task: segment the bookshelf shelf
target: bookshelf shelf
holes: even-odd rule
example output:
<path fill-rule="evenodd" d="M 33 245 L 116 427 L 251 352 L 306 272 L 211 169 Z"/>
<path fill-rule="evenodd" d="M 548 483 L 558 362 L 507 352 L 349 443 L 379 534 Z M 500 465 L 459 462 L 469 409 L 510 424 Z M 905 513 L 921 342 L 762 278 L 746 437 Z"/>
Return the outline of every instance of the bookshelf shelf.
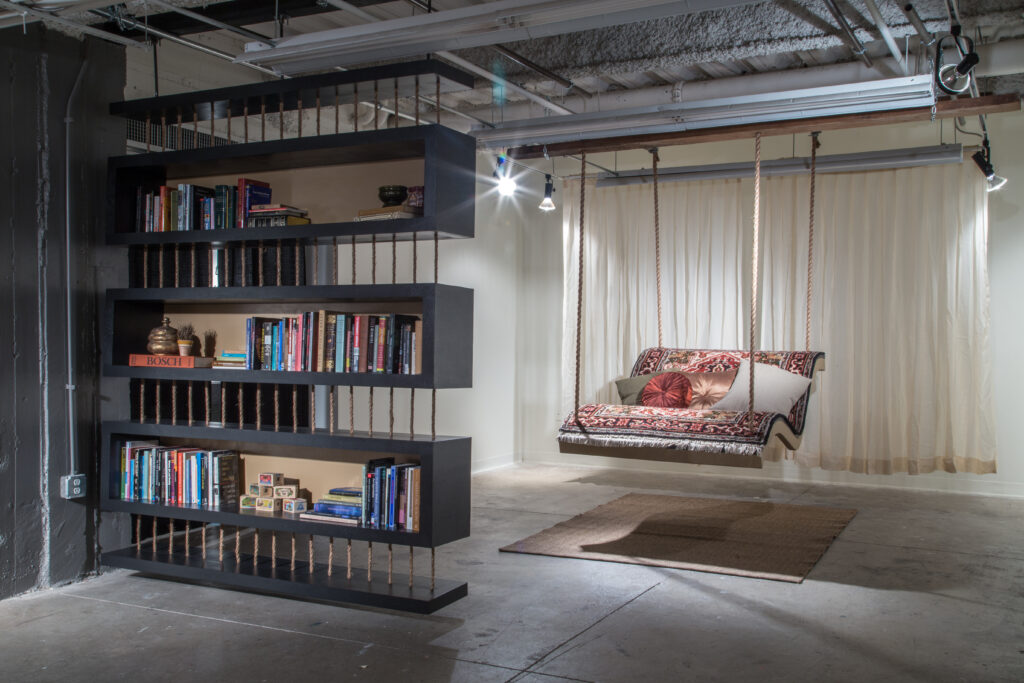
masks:
<path fill-rule="evenodd" d="M 429 534 L 422 532 L 393 531 L 338 524 L 314 522 L 283 513 L 265 513 L 246 510 L 224 510 L 203 506 L 181 506 L 157 504 L 141 501 L 125 501 L 107 498 L 100 507 L 105 511 L 122 512 L 180 520 L 185 520 L 274 531 L 329 536 L 376 543 L 389 543 L 406 546 L 429 547 L 433 545 Z"/>
<path fill-rule="evenodd" d="M 247 428 L 207 426 L 201 422 L 193 425 L 164 423 L 121 421 L 104 422 L 106 432 L 145 437 L 189 438 L 207 441 L 255 442 L 271 444 L 370 452 L 384 452 L 393 454 L 427 456 L 438 458 L 469 451 L 470 437 L 437 435 L 433 440 L 429 435 L 415 435 L 410 439 L 408 434 L 396 433 L 389 438 L 386 431 L 369 434 L 365 431 L 355 431 L 352 436 L 345 430 L 337 430 L 332 434 L 326 429 L 316 429 L 311 432 L 308 427 L 300 427 L 295 433 L 289 428 L 276 431 L 264 424 L 259 431 L 251 424 Z"/>
<path fill-rule="evenodd" d="M 344 373 L 243 370 L 209 368 L 187 369 L 137 367 L 120 365 L 106 365 L 104 369 L 104 376 L 185 381 L 213 381 L 218 382 L 331 386 L 391 387 L 398 388 L 456 388 L 461 385 L 447 383 L 443 381 L 432 381 L 430 377 L 424 374 Z"/>
<path fill-rule="evenodd" d="M 439 239 L 460 239 L 468 236 L 448 231 L 442 222 L 433 217 L 408 218 L 367 221 L 350 221 L 290 226 L 286 227 L 154 232 L 138 232 L 114 233 L 108 237 L 108 244 L 128 246 L 186 244 L 219 244 L 235 242 L 298 240 L 318 245 L 329 245 L 338 237 L 340 246 L 345 246 L 354 235 L 360 244 L 372 241 L 374 235 L 390 240 L 393 234 L 398 242 L 433 240 L 434 231 L 438 232 Z"/>
<path fill-rule="evenodd" d="M 432 60 L 112 104 L 110 112 L 127 117 L 135 148 L 147 151 L 108 159 L 107 244 L 123 248 L 127 288 L 107 289 L 100 340 L 105 393 L 100 460 L 100 506 L 103 511 L 136 515 L 135 533 L 165 534 L 171 520 L 235 527 L 255 533 L 278 532 L 388 544 L 432 549 L 470 535 L 470 437 L 355 431 L 323 426 L 342 413 L 337 386 L 419 389 L 472 387 L 473 290 L 438 283 L 304 285 L 332 280 L 330 247 L 351 248 L 352 243 L 471 238 L 475 231 L 476 147 L 474 138 L 435 124 L 320 134 L 323 106 L 363 101 L 383 83 L 386 94 L 419 97 L 420 87 L 447 92 L 472 86 L 472 77 Z M 419 532 L 391 531 L 307 520 L 285 514 L 121 500 L 121 448 L 126 441 L 148 441 L 170 447 L 238 451 L 242 459 L 281 458 L 317 478 L 390 455 L 399 464 L 417 465 Z M 419 374 L 403 374 L 132 367 L 130 354 L 145 354 L 148 334 L 165 316 L 216 329 L 218 352 L 254 343 L 245 319 L 291 317 L 320 310 L 370 317 L 414 316 Z M 384 571 L 347 577 L 343 566 L 280 559 L 262 555 L 225 556 L 191 545 L 186 533 L 103 553 L 102 564 L 197 582 L 308 599 L 351 603 L 430 613 L 468 594 L 467 584 L 435 578 L 396 576 L 392 584 Z M 274 185 L 273 202 L 303 207 L 317 223 L 280 227 L 142 232 L 144 197 L 175 183 L 219 188 L 217 224 L 227 222 L 224 194 L 240 176 Z M 423 215 L 398 219 L 358 221 L 350 219 L 376 203 L 377 186 L 398 183 L 423 185 Z M 298 137 L 284 137 L 284 124 L 266 141 L 266 114 L 277 115 L 294 113 Z M 302 113 L 317 109 L 315 134 L 302 135 Z M 307 348 L 332 349 L 322 328 Z M 147 487 L 160 468 L 149 459 Z M 419 264 L 419 276 L 430 277 L 428 264 Z M 248 286 L 190 286 L 217 282 Z M 182 220 L 193 223 L 195 203 Z M 317 407 L 330 396 L 330 413 Z M 172 145 L 182 148 L 150 150 L 153 145 Z"/>
<path fill-rule="evenodd" d="M 107 290 L 105 317 L 104 372 L 105 376 L 165 380 L 241 382 L 245 383 L 412 388 L 464 388 L 472 385 L 473 291 L 466 288 L 431 283 L 419 284 L 287 286 L 143 288 Z M 144 353 L 149 330 L 159 325 L 168 304 L 179 305 L 201 304 L 214 305 L 226 311 L 258 313 L 261 307 L 288 305 L 343 309 L 346 305 L 371 304 L 386 308 L 391 305 L 409 304 L 417 306 L 423 318 L 422 371 L 417 374 L 302 372 L 200 368 L 196 369 L 132 367 L 127 364 L 130 353 Z"/>
<path fill-rule="evenodd" d="M 236 563 L 233 554 L 226 554 L 222 561 L 210 552 L 204 561 L 199 548 L 194 548 L 187 556 L 183 549 L 172 552 L 159 548 L 155 550 L 145 546 L 140 549 L 132 547 L 104 553 L 103 560 L 105 565 L 207 584 L 301 598 L 366 605 L 425 614 L 429 614 L 467 595 L 467 584 L 436 578 L 432 589 L 430 579 L 416 576 L 410 588 L 407 576 L 397 575 L 389 585 L 387 572 L 373 571 L 372 580 L 367 580 L 365 568 L 354 572 L 351 579 L 346 578 L 346 567 L 335 565 L 329 576 L 326 564 L 314 562 L 311 572 L 309 561 L 296 561 L 294 572 L 287 561 L 261 557 L 254 565 L 252 555 L 241 555 L 241 561 Z"/>
<path fill-rule="evenodd" d="M 475 195 L 475 143 L 472 138 L 435 124 L 200 148 L 112 157 L 108 164 L 108 243 L 114 245 L 149 244 L 180 244 L 269 239 L 315 239 L 361 235 L 400 235 L 409 240 L 413 232 L 443 232 L 446 238 L 474 237 L 474 201 L 466 201 Z M 423 217 L 382 221 L 347 221 L 295 226 L 284 229 L 250 228 L 209 231 L 198 231 L 137 232 L 136 194 L 140 187 L 150 192 L 172 178 L 253 175 L 275 171 L 410 159 L 423 159 L 424 192 Z M 335 207 L 344 216 L 354 215 L 361 207 Z"/>

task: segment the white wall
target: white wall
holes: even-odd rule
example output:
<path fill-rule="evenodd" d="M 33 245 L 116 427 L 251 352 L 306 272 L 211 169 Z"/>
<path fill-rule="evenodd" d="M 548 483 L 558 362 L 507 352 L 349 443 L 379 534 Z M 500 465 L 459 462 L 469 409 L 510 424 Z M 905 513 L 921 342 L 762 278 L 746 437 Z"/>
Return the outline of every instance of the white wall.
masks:
<path fill-rule="evenodd" d="M 572 368 L 561 368 L 559 355 L 561 308 L 561 241 L 559 221 L 549 219 L 523 226 L 524 238 L 519 276 L 520 318 L 531 323 L 520 328 L 517 341 L 516 454 L 522 461 L 538 463 L 576 463 L 773 479 L 818 481 L 1024 496 L 1024 436 L 1016 429 L 1024 403 L 1018 388 L 1024 385 L 1024 355 L 1019 350 L 1024 333 L 1024 268 L 1024 148 L 1024 116 L 1018 113 L 988 117 L 996 171 L 1011 181 L 1002 191 L 990 195 L 990 227 L 991 333 L 999 470 L 994 476 L 936 473 L 925 475 L 861 475 L 802 468 L 792 463 L 767 463 L 762 471 L 565 455 L 558 453 L 555 436 L 562 417 L 559 413 L 560 381 L 571 376 Z M 929 145 L 955 141 L 952 121 L 824 132 L 820 154 L 826 154 Z M 661 149 L 662 167 L 751 160 L 752 140 Z M 763 139 L 763 159 L 809 154 L 808 136 L 786 136 Z M 649 153 L 635 152 L 590 156 L 596 163 L 620 169 L 650 167 Z M 579 173 L 579 161 L 560 160 L 557 170 L 562 175 Z M 976 145 L 977 138 L 960 136 L 956 141 Z M 978 128 L 972 119 L 968 128 Z"/>

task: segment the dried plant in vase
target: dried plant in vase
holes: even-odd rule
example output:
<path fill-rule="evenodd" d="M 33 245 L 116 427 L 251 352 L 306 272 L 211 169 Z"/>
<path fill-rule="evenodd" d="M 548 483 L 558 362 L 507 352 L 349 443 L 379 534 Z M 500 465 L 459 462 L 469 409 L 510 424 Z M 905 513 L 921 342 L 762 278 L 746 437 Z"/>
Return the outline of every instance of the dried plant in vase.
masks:
<path fill-rule="evenodd" d="M 194 327 L 188 323 L 183 323 L 178 329 L 178 339 L 177 343 L 180 356 L 192 356 L 194 345 L 193 339 L 195 332 Z"/>
<path fill-rule="evenodd" d="M 217 335 L 217 331 L 209 329 L 202 334 L 202 355 L 205 357 L 216 357 Z"/>

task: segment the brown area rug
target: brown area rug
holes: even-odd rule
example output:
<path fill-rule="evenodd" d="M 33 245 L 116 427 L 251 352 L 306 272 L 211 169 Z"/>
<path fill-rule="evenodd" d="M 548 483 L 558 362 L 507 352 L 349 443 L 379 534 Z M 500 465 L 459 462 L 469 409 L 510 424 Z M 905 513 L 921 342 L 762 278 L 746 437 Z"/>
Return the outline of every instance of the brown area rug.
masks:
<path fill-rule="evenodd" d="M 853 509 L 661 495 L 629 494 L 500 549 L 500 551 L 667 567 L 800 583 L 857 512 Z"/>

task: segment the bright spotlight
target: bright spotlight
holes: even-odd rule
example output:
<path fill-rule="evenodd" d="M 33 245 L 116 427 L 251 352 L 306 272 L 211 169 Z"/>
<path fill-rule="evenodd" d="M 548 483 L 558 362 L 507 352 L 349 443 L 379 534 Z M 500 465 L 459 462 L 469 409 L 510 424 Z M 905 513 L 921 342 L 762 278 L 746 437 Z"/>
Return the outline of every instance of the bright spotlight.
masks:
<path fill-rule="evenodd" d="M 552 178 L 551 174 L 545 174 L 545 195 L 538 208 L 543 211 L 548 212 L 555 210 L 556 206 L 553 201 L 552 197 L 554 190 Z"/>
<path fill-rule="evenodd" d="M 497 186 L 499 192 L 502 196 L 511 197 L 516 191 L 518 186 L 515 180 L 509 176 L 503 176 L 499 178 Z"/>

